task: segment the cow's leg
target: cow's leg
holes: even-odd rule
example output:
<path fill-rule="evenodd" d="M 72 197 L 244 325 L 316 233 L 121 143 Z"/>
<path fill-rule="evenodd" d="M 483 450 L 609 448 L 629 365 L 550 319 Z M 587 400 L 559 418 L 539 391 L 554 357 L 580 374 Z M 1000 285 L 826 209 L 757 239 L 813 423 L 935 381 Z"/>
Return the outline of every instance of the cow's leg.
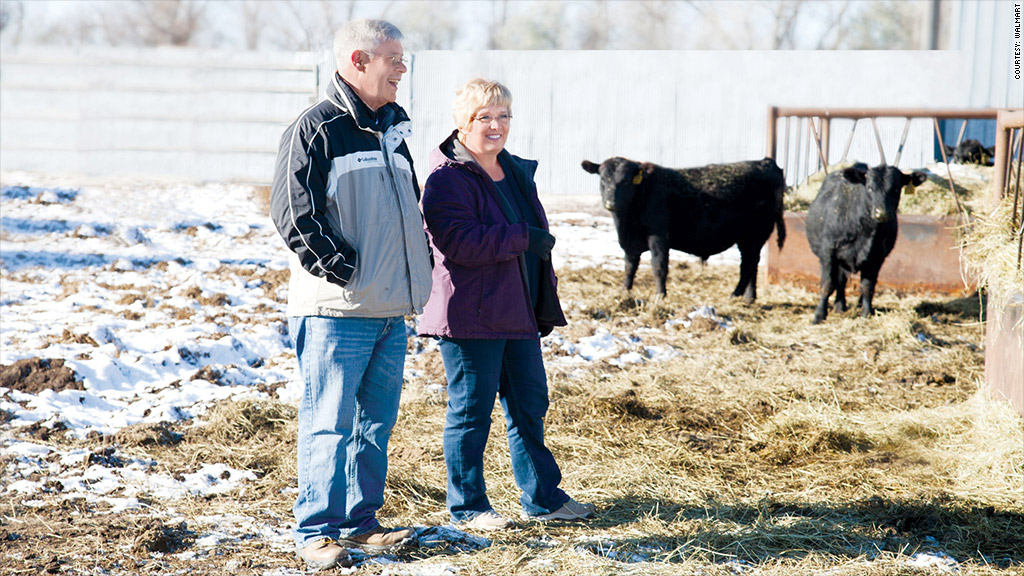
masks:
<path fill-rule="evenodd" d="M 861 294 L 860 299 L 861 311 L 860 313 L 862 317 L 870 317 L 874 315 L 873 302 L 873 298 L 880 266 L 862 269 L 861 274 Z"/>
<path fill-rule="evenodd" d="M 837 266 L 836 271 L 834 287 L 836 293 L 833 306 L 833 310 L 837 313 L 844 313 L 847 309 L 846 293 L 845 291 L 849 277 L 849 273 L 844 269 Z"/>
<path fill-rule="evenodd" d="M 734 298 L 742 295 L 747 303 L 752 303 L 756 298 L 756 286 L 757 268 L 760 256 L 760 247 L 755 248 L 748 247 L 739 249 L 741 253 L 740 274 L 739 281 L 732 295 Z"/>
<path fill-rule="evenodd" d="M 826 319 L 828 312 L 828 300 L 832 293 L 835 277 L 836 267 L 831 258 L 821 261 L 820 284 L 820 298 L 814 314 L 812 324 L 818 324 Z"/>
<path fill-rule="evenodd" d="M 640 262 L 641 253 L 626 253 L 624 258 L 625 262 L 625 275 L 623 283 L 623 288 L 627 291 L 631 291 L 633 286 L 634 279 Z"/>
<path fill-rule="evenodd" d="M 666 294 L 666 285 L 668 270 L 668 256 L 669 251 L 668 240 L 666 236 L 654 235 L 648 236 L 648 244 L 651 254 L 651 262 L 656 284 L 656 295 L 664 297 Z"/>

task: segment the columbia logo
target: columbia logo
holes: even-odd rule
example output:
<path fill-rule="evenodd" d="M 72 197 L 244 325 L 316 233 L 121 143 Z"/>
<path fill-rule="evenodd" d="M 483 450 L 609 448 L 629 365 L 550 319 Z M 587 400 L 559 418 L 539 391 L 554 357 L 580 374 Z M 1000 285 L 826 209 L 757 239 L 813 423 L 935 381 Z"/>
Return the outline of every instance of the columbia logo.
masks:
<path fill-rule="evenodd" d="M 357 163 L 371 162 L 375 161 L 375 158 L 369 157 L 357 157 L 356 159 Z"/>

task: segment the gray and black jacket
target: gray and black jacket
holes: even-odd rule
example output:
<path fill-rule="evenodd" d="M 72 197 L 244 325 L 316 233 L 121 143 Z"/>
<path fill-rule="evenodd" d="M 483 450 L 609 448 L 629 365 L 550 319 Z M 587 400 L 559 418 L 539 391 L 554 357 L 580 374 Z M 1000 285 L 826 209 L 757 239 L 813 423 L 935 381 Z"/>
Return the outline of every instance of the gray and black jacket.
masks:
<path fill-rule="evenodd" d="M 405 140 L 411 133 L 411 123 L 405 111 L 395 103 L 386 104 L 374 114 L 336 73 L 325 98 L 302 113 L 283 134 L 270 197 L 271 217 L 291 252 L 287 315 L 292 316 L 315 316 L 391 317 L 420 312 L 431 292 L 431 262 L 418 203 L 420 193 Z"/>

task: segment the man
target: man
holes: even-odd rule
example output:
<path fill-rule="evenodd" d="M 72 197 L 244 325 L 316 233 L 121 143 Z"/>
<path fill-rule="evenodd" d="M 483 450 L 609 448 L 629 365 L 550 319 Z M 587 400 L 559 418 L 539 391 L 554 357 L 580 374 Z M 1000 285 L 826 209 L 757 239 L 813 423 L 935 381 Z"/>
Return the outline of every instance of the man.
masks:
<path fill-rule="evenodd" d="M 414 532 L 409 529 L 385 530 L 375 517 L 382 504 L 387 464 L 387 443 L 397 418 L 407 340 L 404 315 L 421 312 L 431 290 L 431 262 L 418 203 L 419 191 L 405 139 L 410 134 L 410 119 L 396 101 L 398 83 L 406 70 L 401 31 L 381 19 L 349 22 L 338 31 L 333 45 L 338 69 L 324 99 L 302 113 L 282 137 L 271 195 L 271 216 L 292 253 L 287 313 L 304 387 L 298 418 L 298 494 L 294 507 L 297 554 L 314 570 L 350 564 L 346 548 L 356 547 L 372 553 L 388 552 L 409 542 Z"/>

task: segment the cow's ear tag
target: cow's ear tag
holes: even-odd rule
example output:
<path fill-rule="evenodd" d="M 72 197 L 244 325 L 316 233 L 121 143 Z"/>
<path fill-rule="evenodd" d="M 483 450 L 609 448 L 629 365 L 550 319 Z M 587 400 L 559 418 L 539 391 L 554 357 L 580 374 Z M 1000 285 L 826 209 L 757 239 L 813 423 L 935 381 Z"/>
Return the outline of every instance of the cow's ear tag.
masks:
<path fill-rule="evenodd" d="M 638 185 L 642 182 L 643 176 L 642 172 L 638 172 L 634 177 L 632 180 L 632 184 L 634 185 Z"/>

